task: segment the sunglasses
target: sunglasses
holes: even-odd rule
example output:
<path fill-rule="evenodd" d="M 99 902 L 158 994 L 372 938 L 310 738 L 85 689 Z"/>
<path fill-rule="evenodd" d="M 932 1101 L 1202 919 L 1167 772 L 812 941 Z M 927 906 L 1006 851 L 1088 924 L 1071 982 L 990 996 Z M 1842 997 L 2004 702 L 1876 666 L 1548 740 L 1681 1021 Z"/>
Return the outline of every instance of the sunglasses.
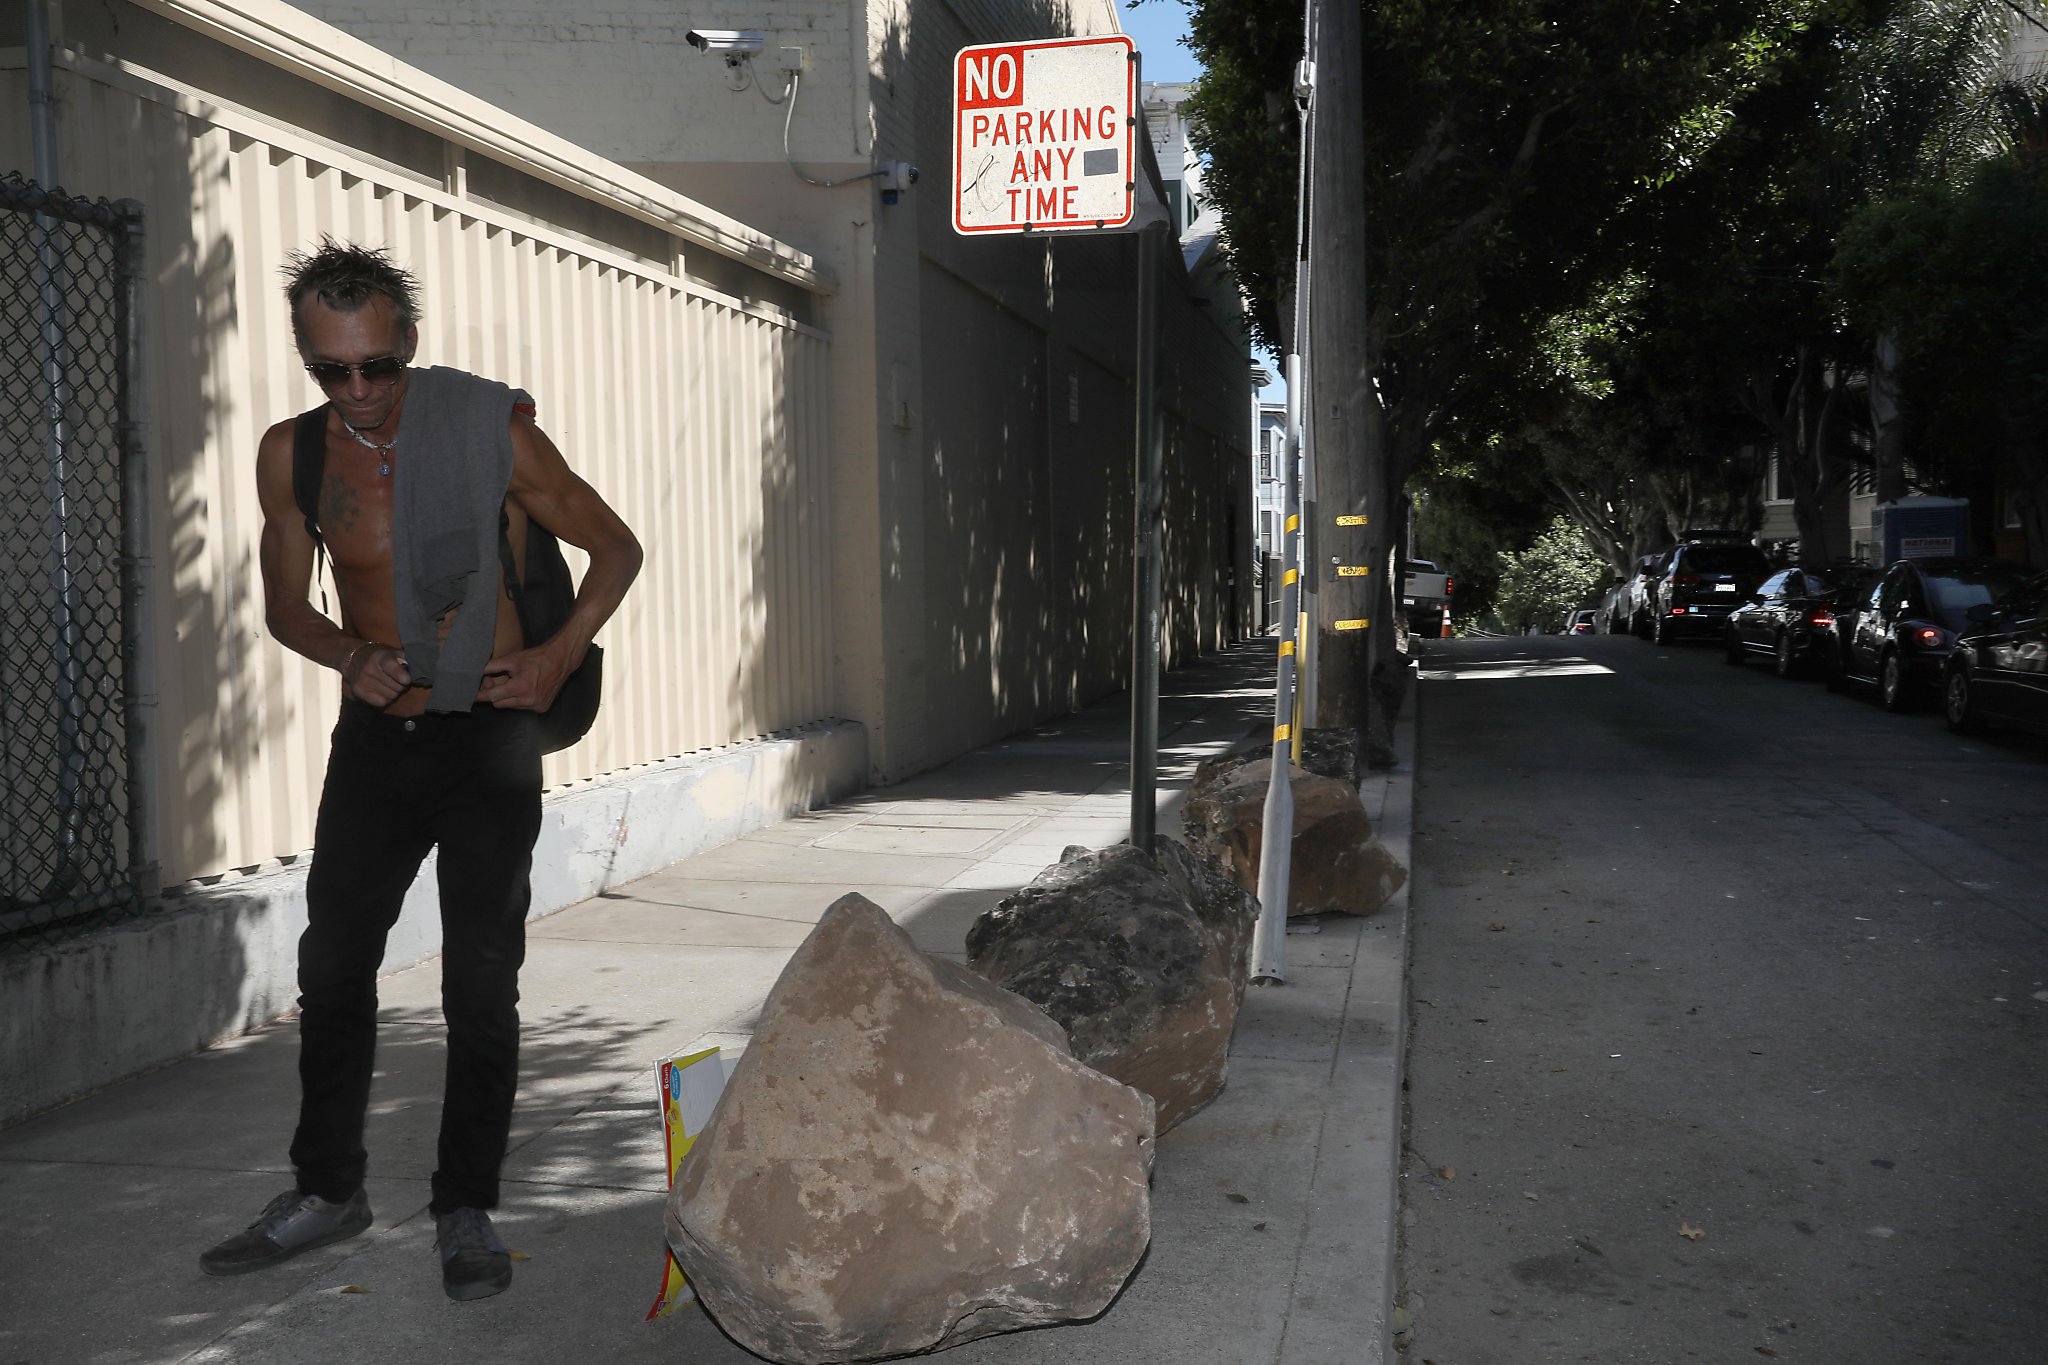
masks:
<path fill-rule="evenodd" d="M 395 383 L 407 368 L 408 360 L 397 356 L 384 356 L 353 365 L 336 362 L 307 362 L 304 368 L 323 389 L 331 389 L 346 383 L 353 374 L 358 374 L 370 384 L 387 388 Z"/>

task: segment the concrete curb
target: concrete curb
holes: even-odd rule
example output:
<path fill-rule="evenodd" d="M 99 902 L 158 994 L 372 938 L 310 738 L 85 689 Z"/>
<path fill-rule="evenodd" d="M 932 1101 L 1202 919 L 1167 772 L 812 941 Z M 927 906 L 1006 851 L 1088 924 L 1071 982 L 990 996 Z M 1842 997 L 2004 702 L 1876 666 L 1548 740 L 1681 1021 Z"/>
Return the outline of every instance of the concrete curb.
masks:
<path fill-rule="evenodd" d="M 1410 869 L 1411 877 L 1376 916 L 1350 922 L 1352 964 L 1309 1194 L 1308 1221 L 1298 1251 L 1277 1365 L 1383 1365 L 1392 1358 L 1399 1180 L 1403 1130 L 1402 1083 L 1406 1048 L 1406 967 L 1411 884 L 1417 689 L 1411 685 L 1393 733 L 1397 766 L 1373 772 L 1360 783 L 1377 836 Z"/>

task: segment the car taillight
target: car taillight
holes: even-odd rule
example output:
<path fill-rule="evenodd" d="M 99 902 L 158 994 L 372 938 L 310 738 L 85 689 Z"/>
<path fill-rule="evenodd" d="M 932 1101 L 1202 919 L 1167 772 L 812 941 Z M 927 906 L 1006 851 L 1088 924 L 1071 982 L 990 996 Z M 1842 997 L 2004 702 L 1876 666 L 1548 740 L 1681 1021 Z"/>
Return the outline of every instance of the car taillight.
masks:
<path fill-rule="evenodd" d="M 1934 647 L 1943 643 L 1946 637 L 1941 630 L 1931 627 L 1919 627 L 1912 632 L 1912 638 L 1915 643 L 1923 647 Z"/>
<path fill-rule="evenodd" d="M 1810 625 L 1820 628 L 1832 627 L 1835 623 L 1835 617 L 1831 611 L 1823 609 L 1819 609 L 1811 612 L 1808 619 Z"/>

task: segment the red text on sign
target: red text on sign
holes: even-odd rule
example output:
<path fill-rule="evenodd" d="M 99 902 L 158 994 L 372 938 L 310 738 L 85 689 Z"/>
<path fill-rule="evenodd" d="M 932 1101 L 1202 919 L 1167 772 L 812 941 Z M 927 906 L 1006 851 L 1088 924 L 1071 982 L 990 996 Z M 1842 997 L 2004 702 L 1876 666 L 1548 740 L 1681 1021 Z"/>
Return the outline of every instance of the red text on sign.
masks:
<path fill-rule="evenodd" d="M 1105 105 L 1098 108 L 1069 108 L 989 114 L 974 114 L 968 120 L 970 147 L 1032 145 L 1097 140 L 1112 140 L 1121 132 L 1114 106 Z"/>

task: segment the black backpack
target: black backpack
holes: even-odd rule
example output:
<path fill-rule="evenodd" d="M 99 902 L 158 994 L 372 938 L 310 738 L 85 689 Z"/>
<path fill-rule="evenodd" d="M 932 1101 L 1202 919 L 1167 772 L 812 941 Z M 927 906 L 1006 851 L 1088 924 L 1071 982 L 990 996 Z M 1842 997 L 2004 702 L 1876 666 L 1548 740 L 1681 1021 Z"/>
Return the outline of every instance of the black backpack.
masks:
<path fill-rule="evenodd" d="M 526 644 L 531 647 L 550 639 L 567 620 L 574 606 L 576 586 L 555 535 L 529 518 L 526 541 L 526 574 L 521 582 L 509 536 L 509 517 L 501 511 L 499 551 L 505 585 L 512 598 Z M 589 732 L 601 703 L 602 648 L 592 644 L 578 668 L 568 676 L 550 707 L 538 716 L 542 752 L 551 754 L 574 744 Z M 324 558 L 324 545 L 315 514 L 324 469 L 327 405 L 299 415 L 295 430 L 293 477 L 294 498 L 318 553 Z"/>

